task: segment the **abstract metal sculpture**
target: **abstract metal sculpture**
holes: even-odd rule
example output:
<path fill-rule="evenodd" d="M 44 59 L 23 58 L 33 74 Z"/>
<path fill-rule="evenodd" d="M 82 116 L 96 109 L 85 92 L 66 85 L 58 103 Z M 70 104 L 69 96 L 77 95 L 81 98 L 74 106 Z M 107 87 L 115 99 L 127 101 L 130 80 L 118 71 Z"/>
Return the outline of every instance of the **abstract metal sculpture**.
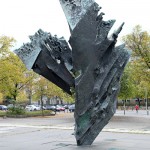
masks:
<path fill-rule="evenodd" d="M 71 34 L 69 42 L 72 48 L 71 50 L 64 38 L 58 38 L 40 30 L 33 36 L 30 36 L 31 42 L 24 45 L 19 49 L 15 51 L 26 65 L 28 69 L 33 69 L 37 73 L 48 79 L 68 93 L 71 94 L 70 88 L 74 86 L 76 95 L 75 106 L 75 136 L 77 141 L 77 145 L 91 145 L 97 136 L 114 114 L 116 109 L 116 102 L 117 96 L 120 86 L 119 81 L 129 57 L 129 52 L 126 50 L 124 45 L 122 45 L 115 47 L 117 38 L 122 28 L 123 24 L 108 38 L 108 34 L 115 21 L 116 20 L 103 21 L 103 13 L 98 14 L 100 7 L 92 0 L 60 0 L 60 3 L 66 16 L 69 26 Z"/>

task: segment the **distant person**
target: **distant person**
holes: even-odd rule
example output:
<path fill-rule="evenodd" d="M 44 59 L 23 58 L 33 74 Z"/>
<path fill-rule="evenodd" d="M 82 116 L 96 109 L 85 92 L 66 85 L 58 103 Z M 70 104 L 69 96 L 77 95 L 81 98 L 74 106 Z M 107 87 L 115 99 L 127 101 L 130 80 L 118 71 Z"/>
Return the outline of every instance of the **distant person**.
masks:
<path fill-rule="evenodd" d="M 136 105 L 135 106 L 136 113 L 138 113 L 139 107 L 140 106 Z"/>

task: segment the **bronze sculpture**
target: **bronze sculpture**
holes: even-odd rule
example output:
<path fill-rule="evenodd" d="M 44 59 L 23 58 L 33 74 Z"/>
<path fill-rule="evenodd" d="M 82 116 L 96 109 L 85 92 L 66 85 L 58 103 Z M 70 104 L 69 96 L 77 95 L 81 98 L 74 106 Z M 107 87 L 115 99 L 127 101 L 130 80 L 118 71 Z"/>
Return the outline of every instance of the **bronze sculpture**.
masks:
<path fill-rule="evenodd" d="M 24 45 L 19 49 L 15 51 L 26 65 L 28 69 L 33 69 L 37 73 L 43 76 L 54 83 L 68 93 L 71 94 L 71 87 L 75 88 L 75 93 L 76 97 L 75 102 L 75 134 L 77 145 L 91 145 L 99 133 L 108 122 L 114 114 L 116 109 L 116 102 L 117 96 L 120 86 L 119 82 L 125 66 L 129 58 L 129 52 L 125 49 L 125 45 L 122 45 L 115 47 L 118 35 L 120 32 L 124 23 L 108 38 L 108 34 L 115 21 L 116 20 L 103 21 L 103 13 L 98 14 L 100 7 L 92 0 L 60 0 L 60 3 L 66 16 L 71 34 L 69 42 L 71 47 L 71 50 L 64 38 L 58 38 L 48 33 L 44 32 L 40 29 L 34 36 L 30 36 L 31 42 Z"/>

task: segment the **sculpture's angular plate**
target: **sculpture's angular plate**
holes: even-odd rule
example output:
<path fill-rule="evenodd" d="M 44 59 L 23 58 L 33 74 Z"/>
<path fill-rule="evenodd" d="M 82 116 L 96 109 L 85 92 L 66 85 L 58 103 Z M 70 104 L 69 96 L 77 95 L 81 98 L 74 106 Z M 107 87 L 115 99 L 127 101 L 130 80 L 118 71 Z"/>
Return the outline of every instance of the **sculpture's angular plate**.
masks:
<path fill-rule="evenodd" d="M 103 21 L 103 17 L 104 13 L 99 13 L 100 7 L 92 0 L 59 0 L 68 22 L 71 34 L 69 42 L 72 49 L 71 50 L 64 38 L 58 38 L 40 30 L 33 36 L 30 37 L 32 43 L 27 43 L 18 50 L 15 51 L 26 65 L 28 69 L 32 69 L 36 72 L 54 83 L 68 93 L 71 94 L 71 87 L 75 88 L 75 97 L 76 95 L 75 104 L 75 136 L 77 141 L 77 145 L 91 145 L 97 136 L 114 114 L 116 110 L 116 105 L 117 95 L 120 88 L 120 84 L 119 82 L 125 66 L 130 55 L 127 49 L 126 51 L 125 45 L 115 46 L 118 35 L 122 29 L 124 23 L 114 32 L 110 38 L 107 37 L 110 30 L 115 22 L 115 20 Z"/>

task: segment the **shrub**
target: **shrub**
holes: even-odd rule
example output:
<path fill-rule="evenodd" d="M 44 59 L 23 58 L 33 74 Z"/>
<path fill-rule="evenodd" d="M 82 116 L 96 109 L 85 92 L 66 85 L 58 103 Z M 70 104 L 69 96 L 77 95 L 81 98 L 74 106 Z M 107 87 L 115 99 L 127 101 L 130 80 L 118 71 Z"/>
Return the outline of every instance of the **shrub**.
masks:
<path fill-rule="evenodd" d="M 7 112 L 7 115 L 24 115 L 25 113 L 25 112 L 24 108 L 23 108 L 19 106 L 12 106 L 14 107 L 10 107 Z"/>
<path fill-rule="evenodd" d="M 43 115 L 44 116 L 52 115 L 53 114 L 52 111 L 48 110 L 44 110 L 43 112 L 41 111 L 32 111 L 26 112 L 26 116 L 28 117 L 41 116 Z M 42 115 L 42 113 L 43 113 L 43 114 Z"/>
<path fill-rule="evenodd" d="M 55 115 L 55 113 L 53 111 L 49 110 L 31 111 L 29 112 L 25 111 L 25 109 L 19 106 L 14 106 L 12 107 L 11 107 L 7 110 L 9 111 L 0 111 L 0 117 L 4 117 L 4 116 L 16 118 L 32 117 L 41 116 L 46 116 Z"/>

